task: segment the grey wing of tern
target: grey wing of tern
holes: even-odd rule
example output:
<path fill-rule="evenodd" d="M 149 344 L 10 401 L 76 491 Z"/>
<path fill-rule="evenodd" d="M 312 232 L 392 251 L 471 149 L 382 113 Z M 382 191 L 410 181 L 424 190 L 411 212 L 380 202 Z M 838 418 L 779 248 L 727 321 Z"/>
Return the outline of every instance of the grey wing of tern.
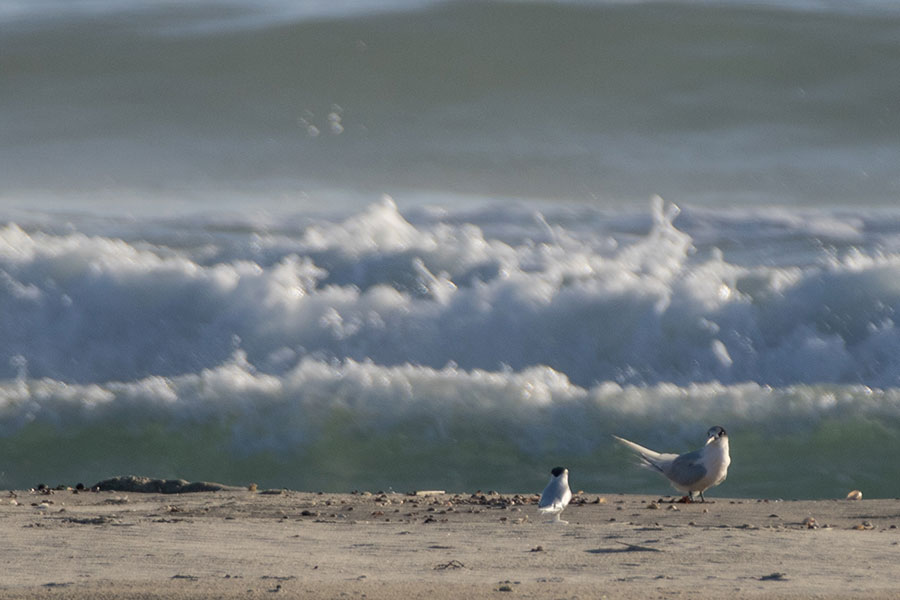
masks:
<path fill-rule="evenodd" d="M 701 450 L 697 450 L 677 456 L 667 467 L 662 473 L 675 484 L 683 488 L 689 488 L 704 478 L 707 474 L 707 469 L 703 464 Z"/>

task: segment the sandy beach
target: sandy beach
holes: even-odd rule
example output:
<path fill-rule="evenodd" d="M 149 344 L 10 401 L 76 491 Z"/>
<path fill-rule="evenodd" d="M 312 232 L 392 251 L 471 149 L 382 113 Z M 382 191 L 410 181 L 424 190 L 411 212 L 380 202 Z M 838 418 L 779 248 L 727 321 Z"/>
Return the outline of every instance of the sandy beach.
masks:
<path fill-rule="evenodd" d="M 900 573 L 900 499 L 795 501 L 710 498 L 710 503 L 677 504 L 672 497 L 579 493 L 562 516 L 569 524 L 551 524 L 536 509 L 537 496 L 488 493 L 314 493 L 290 491 L 232 490 L 176 494 L 59 490 L 4 492 L 0 512 L 4 567 L 0 573 L 0 598 L 459 598 L 516 597 L 539 598 L 896 598 Z"/>

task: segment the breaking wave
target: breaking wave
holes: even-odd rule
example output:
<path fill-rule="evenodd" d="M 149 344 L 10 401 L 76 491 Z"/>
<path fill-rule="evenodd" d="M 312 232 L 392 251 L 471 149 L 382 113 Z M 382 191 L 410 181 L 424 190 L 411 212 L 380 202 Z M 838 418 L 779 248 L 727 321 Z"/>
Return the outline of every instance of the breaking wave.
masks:
<path fill-rule="evenodd" d="M 492 207 L 454 211 L 422 207 L 403 214 L 389 197 L 356 213 L 334 218 L 155 221 L 20 222 L 0 228 L 0 334 L 6 378 L 0 385 L 1 481 L 12 486 L 35 485 L 36 479 L 99 478 L 119 471 L 309 488 L 434 486 L 520 489 L 541 484 L 547 462 L 567 462 L 584 487 L 627 490 L 660 489 L 610 444 L 610 432 L 675 449 L 691 449 L 709 424 L 727 424 L 736 457 L 728 487 L 731 494 L 826 496 L 850 484 L 888 495 L 896 479 L 883 470 L 883 447 L 900 444 L 899 339 L 893 320 L 900 298 L 900 218 L 891 215 L 687 210 L 655 200 L 649 213 L 613 214 L 574 208 Z"/>

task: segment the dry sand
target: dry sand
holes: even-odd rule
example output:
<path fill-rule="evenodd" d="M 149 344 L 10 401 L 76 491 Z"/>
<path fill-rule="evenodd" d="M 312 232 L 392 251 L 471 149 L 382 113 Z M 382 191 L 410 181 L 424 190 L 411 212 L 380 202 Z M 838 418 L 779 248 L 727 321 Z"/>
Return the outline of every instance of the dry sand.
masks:
<path fill-rule="evenodd" d="M 547 523 L 535 508 L 537 496 L 485 495 L 328 494 L 231 490 L 185 494 L 102 492 L 4 492 L 0 498 L 0 529 L 3 541 L 0 598 L 369 598 L 629 598 L 897 598 L 900 594 L 900 500 L 769 501 L 720 499 L 688 505 L 655 502 L 656 496 L 579 494 L 563 515 L 569 525 Z"/>

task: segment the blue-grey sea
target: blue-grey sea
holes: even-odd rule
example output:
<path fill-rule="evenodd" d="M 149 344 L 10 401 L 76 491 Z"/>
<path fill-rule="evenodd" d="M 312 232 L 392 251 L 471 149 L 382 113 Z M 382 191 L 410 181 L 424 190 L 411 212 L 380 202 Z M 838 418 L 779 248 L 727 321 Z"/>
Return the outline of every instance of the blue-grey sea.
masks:
<path fill-rule="evenodd" d="M 124 473 L 328 491 L 418 489 L 540 491 L 552 466 L 568 466 L 572 488 L 595 492 L 674 493 L 663 479 L 638 467 L 612 433 L 664 452 L 694 450 L 712 424 L 728 429 L 733 463 L 727 480 L 708 495 L 766 498 L 833 498 L 858 488 L 867 497 L 900 497 L 900 124 L 900 4 L 891 0 L 309 0 L 199 0 L 0 0 L 0 487 L 90 483 Z"/>

